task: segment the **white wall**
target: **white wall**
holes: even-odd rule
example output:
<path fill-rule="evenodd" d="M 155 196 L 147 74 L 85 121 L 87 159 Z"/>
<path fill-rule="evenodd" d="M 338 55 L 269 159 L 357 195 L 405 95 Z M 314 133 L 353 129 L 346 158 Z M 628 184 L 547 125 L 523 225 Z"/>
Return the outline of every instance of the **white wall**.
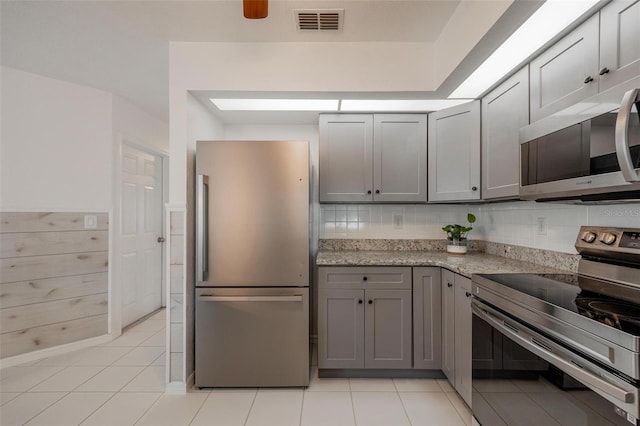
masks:
<path fill-rule="evenodd" d="M 112 202 L 112 95 L 106 92 L 8 68 L 2 67 L 1 83 L 2 87 L 1 172 L 1 210 L 33 210 L 110 211 Z"/>
<path fill-rule="evenodd" d="M 149 114 L 121 97 L 114 95 L 112 104 L 113 124 L 113 131 L 116 137 L 122 136 L 125 139 L 151 149 L 157 153 L 169 154 L 169 124 Z"/>
<path fill-rule="evenodd" d="M 161 153 L 169 153 L 168 124 L 150 115 L 128 101 L 107 92 L 9 68 L 2 66 L 1 85 L 1 178 L 0 209 L 6 211 L 67 211 L 76 212 L 97 211 L 110 213 L 109 268 L 110 291 L 109 298 L 112 330 L 117 332 L 120 328 L 119 316 L 121 280 L 119 280 L 119 210 L 117 165 L 121 141 L 125 140 Z"/>

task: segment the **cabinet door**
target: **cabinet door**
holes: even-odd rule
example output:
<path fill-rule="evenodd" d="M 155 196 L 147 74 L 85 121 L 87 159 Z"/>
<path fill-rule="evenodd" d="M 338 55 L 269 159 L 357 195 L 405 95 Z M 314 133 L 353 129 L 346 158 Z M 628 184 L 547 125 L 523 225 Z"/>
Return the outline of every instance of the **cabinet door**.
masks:
<path fill-rule="evenodd" d="M 374 201 L 391 202 L 427 202 L 427 178 L 426 174 L 427 162 L 427 114 L 375 114 L 374 119 L 374 154 L 373 159 Z"/>
<path fill-rule="evenodd" d="M 482 195 L 483 199 L 514 197 L 519 196 L 519 175 L 520 155 L 519 129 L 529 123 L 529 84 L 528 67 L 526 66 L 482 99 L 482 170 L 483 174 L 482 185 Z"/>
<path fill-rule="evenodd" d="M 599 15 L 595 15 L 544 52 L 530 63 L 530 113 L 532 122 L 565 108 L 573 105 L 579 101 L 598 92 L 598 73 Z"/>
<path fill-rule="evenodd" d="M 439 267 L 421 267 L 413 269 L 413 332 L 414 368 L 425 369 L 442 369 L 442 319 L 441 272 Z"/>
<path fill-rule="evenodd" d="M 600 71 L 601 75 L 599 85 L 600 91 L 607 89 L 639 75 L 640 75 L 640 0 L 615 0 L 600 10 Z"/>
<path fill-rule="evenodd" d="M 451 384 L 455 387 L 455 342 L 454 338 L 455 334 L 455 300 L 454 273 L 443 268 L 441 271 L 442 295 L 442 369 Z"/>
<path fill-rule="evenodd" d="M 318 290 L 318 368 L 364 368 L 364 290 L 336 290 Z"/>
<path fill-rule="evenodd" d="M 372 177 L 373 120 L 372 115 L 352 115 L 322 114 L 319 120 L 319 174 L 320 202 L 369 202 L 373 200 Z"/>
<path fill-rule="evenodd" d="M 365 368 L 387 368 L 394 369 L 411 368 L 412 360 L 412 323 L 412 315 L 411 290 L 365 290 L 366 303 L 365 310 Z"/>
<path fill-rule="evenodd" d="M 429 114 L 428 145 L 428 201 L 451 201 L 474 200 L 480 199 L 480 100 L 468 103 Z"/>
<path fill-rule="evenodd" d="M 472 387 L 472 350 L 471 339 L 472 333 L 471 288 L 471 280 L 462 276 L 455 274 L 455 281 L 455 371 L 455 386 L 456 390 L 466 403 L 471 407 Z"/>

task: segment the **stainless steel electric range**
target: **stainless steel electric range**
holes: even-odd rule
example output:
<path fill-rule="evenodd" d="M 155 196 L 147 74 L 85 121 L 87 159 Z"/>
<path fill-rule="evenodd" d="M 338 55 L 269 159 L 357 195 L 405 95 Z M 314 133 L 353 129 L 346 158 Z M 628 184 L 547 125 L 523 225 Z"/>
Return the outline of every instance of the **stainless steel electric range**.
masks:
<path fill-rule="evenodd" d="M 640 229 L 582 226 L 575 245 L 581 256 L 577 274 L 478 274 L 473 276 L 473 325 L 472 412 L 482 426 L 547 425 L 640 425 L 640 283 Z"/>

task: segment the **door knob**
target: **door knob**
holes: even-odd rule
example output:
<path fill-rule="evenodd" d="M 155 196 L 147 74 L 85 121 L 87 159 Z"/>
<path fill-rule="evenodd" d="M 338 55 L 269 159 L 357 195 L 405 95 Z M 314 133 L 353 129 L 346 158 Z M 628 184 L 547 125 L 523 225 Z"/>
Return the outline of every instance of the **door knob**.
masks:
<path fill-rule="evenodd" d="M 158 243 L 163 243 L 165 242 L 165 238 L 163 237 L 158 237 L 157 240 Z"/>
<path fill-rule="evenodd" d="M 373 302 L 372 300 L 369 300 L 368 303 L 369 304 L 371 305 Z"/>

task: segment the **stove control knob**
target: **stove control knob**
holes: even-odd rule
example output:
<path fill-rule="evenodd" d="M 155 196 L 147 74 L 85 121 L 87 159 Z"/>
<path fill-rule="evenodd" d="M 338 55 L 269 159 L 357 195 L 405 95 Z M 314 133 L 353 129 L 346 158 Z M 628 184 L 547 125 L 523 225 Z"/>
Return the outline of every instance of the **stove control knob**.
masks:
<path fill-rule="evenodd" d="M 601 242 L 607 245 L 612 245 L 616 240 L 616 235 L 611 233 L 602 233 L 599 238 Z"/>
<path fill-rule="evenodd" d="M 593 232 L 589 231 L 584 231 L 581 236 L 581 240 L 582 240 L 588 243 L 591 243 L 595 241 L 597 235 Z"/>

